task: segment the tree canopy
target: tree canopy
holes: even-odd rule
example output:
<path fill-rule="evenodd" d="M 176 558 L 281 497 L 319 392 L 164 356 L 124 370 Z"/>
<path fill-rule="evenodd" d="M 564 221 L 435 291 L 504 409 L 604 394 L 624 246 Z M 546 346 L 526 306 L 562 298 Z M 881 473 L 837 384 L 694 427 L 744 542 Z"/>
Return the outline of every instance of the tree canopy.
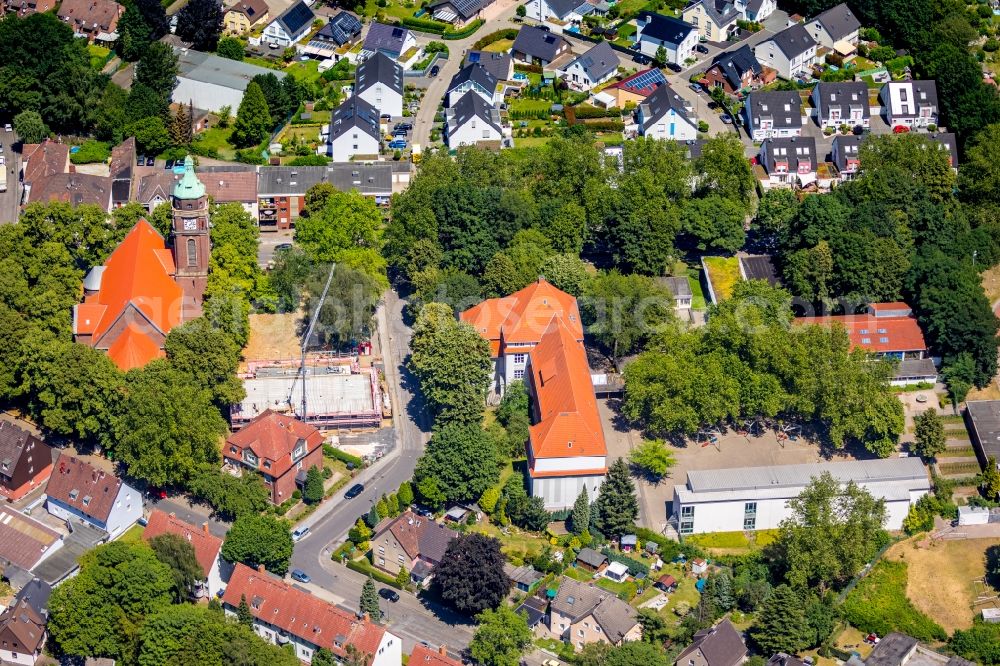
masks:
<path fill-rule="evenodd" d="M 288 523 L 282 519 L 267 515 L 245 514 L 238 517 L 226 536 L 221 553 L 226 560 L 233 563 L 240 562 L 254 569 L 263 564 L 268 571 L 283 576 L 287 571 L 293 548 L 293 543 Z"/>
<path fill-rule="evenodd" d="M 441 562 L 436 566 L 431 589 L 444 602 L 459 612 L 470 614 L 476 614 L 502 606 L 510 587 L 510 581 L 502 568 L 506 560 L 500 550 L 500 540 L 476 533 L 462 535 L 451 541 Z"/>

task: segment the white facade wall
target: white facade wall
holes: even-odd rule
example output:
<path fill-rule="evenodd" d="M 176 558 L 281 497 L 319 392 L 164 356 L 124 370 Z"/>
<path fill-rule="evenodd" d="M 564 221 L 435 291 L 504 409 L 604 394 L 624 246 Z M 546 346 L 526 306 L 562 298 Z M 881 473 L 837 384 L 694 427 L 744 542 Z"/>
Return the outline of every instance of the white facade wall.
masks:
<path fill-rule="evenodd" d="M 604 475 L 546 477 L 536 478 L 529 475 L 531 495 L 543 498 L 546 510 L 558 510 L 572 507 L 582 488 L 586 488 L 591 501 L 596 501 L 599 489 L 604 479 Z M 579 464 L 580 458 L 574 458 L 569 460 Z M 577 469 L 582 469 L 582 465 L 576 464 Z M 536 468 L 541 461 L 536 460 Z"/>
<path fill-rule="evenodd" d="M 503 137 L 501 133 L 491 124 L 478 117 L 473 117 L 463 125 L 459 126 L 453 131 L 449 132 L 447 144 L 451 148 L 456 148 L 463 145 L 475 145 L 480 142 L 497 141 L 501 141 Z"/>
<path fill-rule="evenodd" d="M 579 60 L 575 60 L 564 70 L 560 72 L 560 76 L 564 78 L 571 89 L 579 91 L 588 91 L 597 86 L 611 79 L 615 76 L 617 69 L 611 71 L 601 78 L 597 79 L 591 78 L 590 72 L 580 64 Z"/>
<path fill-rule="evenodd" d="M 389 86 L 382 83 L 377 83 L 358 94 L 359 98 L 364 100 L 379 110 L 380 115 L 388 114 L 394 117 L 401 117 L 403 114 L 403 95 Z"/>
<path fill-rule="evenodd" d="M 490 105 L 495 105 L 495 101 L 496 91 L 486 91 L 480 86 L 471 81 L 466 81 L 449 92 L 447 102 L 449 106 L 454 106 L 466 93 L 470 91 L 474 92 Z"/>
<path fill-rule="evenodd" d="M 355 156 L 362 155 L 368 156 L 373 155 L 378 155 L 380 144 L 378 140 L 359 128 L 354 128 L 330 142 L 328 155 L 336 162 L 344 162 L 351 161 Z"/>
<path fill-rule="evenodd" d="M 123 483 L 110 513 L 106 524 L 87 516 L 74 507 L 66 505 L 59 501 L 49 498 L 46 503 L 46 508 L 49 513 L 67 522 L 73 521 L 84 522 L 100 529 L 106 530 L 113 540 L 138 521 L 142 516 L 142 499 L 138 491 Z"/>
<path fill-rule="evenodd" d="M 532 0 L 525 5 L 526 11 L 526 17 L 534 20 L 543 22 L 547 19 L 555 16 L 548 4 L 545 0 Z"/>
<path fill-rule="evenodd" d="M 671 44 L 658 39 L 643 37 L 640 32 L 639 41 L 640 52 L 645 55 L 654 58 L 658 49 L 662 46 L 666 49 L 668 63 L 683 65 L 686 59 L 693 57 L 695 47 L 698 43 L 699 36 L 697 29 L 692 29 L 680 44 Z"/>
<path fill-rule="evenodd" d="M 535 458 L 534 463 L 533 470 L 540 473 L 561 472 L 572 472 L 578 470 L 589 470 L 604 469 L 606 466 L 606 456 L 581 456 L 579 457 L 549 458 Z"/>
<path fill-rule="evenodd" d="M 279 24 L 276 19 L 268 25 L 263 34 L 262 41 L 268 43 L 276 43 L 280 46 L 287 47 L 292 45 L 302 38 L 309 32 L 312 27 L 311 23 L 307 24 L 294 35 L 289 35 Z"/>
<path fill-rule="evenodd" d="M 178 104 L 186 104 L 191 103 L 196 108 L 213 112 L 217 112 L 224 106 L 230 106 L 234 114 L 243 99 L 244 91 L 219 85 L 178 76 L 178 85 L 173 91 L 171 99 Z"/>
<path fill-rule="evenodd" d="M 518 380 L 527 382 L 527 371 L 526 367 L 529 359 L 529 354 L 534 345 L 523 347 L 523 351 L 517 348 L 506 348 L 511 352 L 504 355 L 500 364 L 500 371 L 506 385 Z"/>
<path fill-rule="evenodd" d="M 35 654 L 31 654 L 20 652 L 14 652 L 8 649 L 4 649 L 0 648 L 0 660 L 4 664 L 16 664 L 26 666 L 33 666 L 41 655 L 41 651 Z"/>
<path fill-rule="evenodd" d="M 805 52 L 789 59 L 777 46 L 772 39 L 758 45 L 754 50 L 755 55 L 762 64 L 775 69 L 779 77 L 789 80 L 810 67 L 816 61 L 816 49 L 815 45 L 809 47 Z"/>
<path fill-rule="evenodd" d="M 640 134 L 650 138 L 676 140 L 683 141 L 696 139 L 698 134 L 697 127 L 693 125 L 685 118 L 677 114 L 675 110 L 671 109 L 648 128 L 644 126 L 646 120 L 642 115 L 642 106 L 640 106 L 639 120 Z"/>

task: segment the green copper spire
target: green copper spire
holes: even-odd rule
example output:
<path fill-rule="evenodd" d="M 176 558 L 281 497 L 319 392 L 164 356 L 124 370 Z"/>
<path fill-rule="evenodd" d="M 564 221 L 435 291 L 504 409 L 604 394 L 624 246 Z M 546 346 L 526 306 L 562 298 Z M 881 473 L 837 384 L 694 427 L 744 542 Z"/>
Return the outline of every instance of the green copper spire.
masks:
<path fill-rule="evenodd" d="M 205 196 L 206 191 L 204 185 L 195 174 L 193 160 L 189 154 L 184 161 L 184 173 L 182 177 L 176 184 L 173 191 L 173 196 L 178 199 L 185 200 L 197 199 Z"/>

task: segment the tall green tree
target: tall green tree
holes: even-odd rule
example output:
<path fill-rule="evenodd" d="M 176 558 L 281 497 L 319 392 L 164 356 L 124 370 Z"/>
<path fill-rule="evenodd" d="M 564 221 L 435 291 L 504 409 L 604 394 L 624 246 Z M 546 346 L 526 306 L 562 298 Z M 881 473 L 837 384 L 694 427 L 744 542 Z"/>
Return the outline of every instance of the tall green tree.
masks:
<path fill-rule="evenodd" d="M 44 121 L 38 112 L 30 110 L 26 110 L 21 112 L 14 117 L 14 128 L 21 141 L 25 143 L 38 143 L 48 136 L 49 131 Z"/>
<path fill-rule="evenodd" d="M 372 621 L 377 623 L 381 621 L 381 610 L 379 604 L 379 597 L 373 579 L 370 577 L 365 580 L 363 585 L 359 604 L 360 612 L 369 616 Z"/>
<path fill-rule="evenodd" d="M 309 209 L 309 216 L 298 221 L 296 225 L 296 241 L 314 262 L 345 262 L 362 271 L 365 266 L 355 264 L 351 259 L 360 258 L 368 259 L 369 255 L 377 257 L 381 244 L 382 215 L 372 199 L 353 190 L 349 192 L 337 191 L 326 193 L 320 206 L 317 200 Z"/>
<path fill-rule="evenodd" d="M 755 623 L 750 630 L 750 634 L 761 654 L 773 654 L 779 652 L 795 654 L 810 646 L 810 630 L 800 596 L 788 585 L 781 585 L 774 589 L 764 604 Z"/>
<path fill-rule="evenodd" d="M 494 610 L 487 609 L 477 616 L 478 626 L 469 647 L 470 652 L 477 662 L 486 666 L 519 666 L 522 654 L 531 643 L 532 634 L 528 626 L 526 614 L 516 612 L 505 604 Z"/>
<path fill-rule="evenodd" d="M 245 595 L 241 595 L 240 602 L 237 609 L 237 621 L 240 625 L 248 628 L 252 628 L 254 623 L 254 617 L 247 602 Z"/>
<path fill-rule="evenodd" d="M 287 521 L 267 515 L 246 514 L 237 518 L 227 535 L 222 547 L 221 554 L 228 561 L 233 563 L 240 562 L 254 569 L 263 564 L 267 570 L 278 575 L 284 575 L 287 571 L 293 548 L 293 543 Z"/>
<path fill-rule="evenodd" d="M 615 364 L 620 357 L 636 350 L 653 334 L 664 329 L 673 322 L 673 297 L 667 289 L 658 285 L 654 279 L 639 275 L 624 275 L 614 270 L 594 276 L 585 287 L 584 297 L 581 301 L 583 317 L 589 333 L 606 348 Z"/>
<path fill-rule="evenodd" d="M 914 418 L 915 434 L 914 451 L 923 458 L 933 458 L 946 450 L 946 436 L 942 420 L 934 409 L 930 408 L 919 414 Z"/>
<path fill-rule="evenodd" d="M 171 366 L 189 376 L 198 386 L 209 391 L 214 402 L 222 408 L 242 401 L 245 392 L 236 374 L 242 349 L 233 338 L 214 326 L 205 317 L 199 317 L 171 330 L 168 334 L 165 343 L 165 351 Z"/>
<path fill-rule="evenodd" d="M 143 18 L 140 9 L 135 5 L 128 6 L 119 20 L 116 29 L 118 36 L 115 46 L 116 53 L 125 61 L 132 62 L 139 60 L 150 42 L 150 29 Z"/>
<path fill-rule="evenodd" d="M 196 582 L 208 579 L 208 573 L 203 570 L 197 559 L 194 548 L 188 540 L 178 534 L 166 533 L 150 539 L 149 544 L 157 559 L 171 569 L 174 582 L 174 602 L 179 603 L 188 600 L 195 591 Z"/>
<path fill-rule="evenodd" d="M 178 13 L 178 19 L 176 33 L 182 40 L 190 42 L 196 50 L 211 52 L 215 51 L 223 28 L 224 11 L 221 4 L 212 0 L 191 0 Z"/>
<path fill-rule="evenodd" d="M 268 136 L 272 122 L 263 93 L 258 85 L 252 82 L 246 88 L 236 116 L 232 137 L 234 144 L 239 147 L 248 147 L 258 145 Z"/>
<path fill-rule="evenodd" d="M 324 487 L 323 476 L 318 467 L 314 464 L 308 470 L 303 490 L 303 498 L 306 503 L 313 504 L 319 503 L 324 498 Z"/>
<path fill-rule="evenodd" d="M 600 489 L 596 505 L 599 527 L 602 533 L 610 537 L 616 538 L 634 531 L 638 512 L 638 503 L 635 492 L 635 487 L 623 458 L 618 458 L 609 468 L 608 473 Z"/>
<path fill-rule="evenodd" d="M 574 503 L 573 509 L 571 514 L 570 525 L 573 533 L 579 535 L 588 530 L 590 523 L 590 500 L 585 488 L 583 488 Z"/>
<path fill-rule="evenodd" d="M 629 459 L 632 464 L 650 476 L 657 479 L 662 478 L 675 463 L 675 459 L 663 440 L 655 439 L 644 440 L 637 448 L 631 451 Z"/>
<path fill-rule="evenodd" d="M 425 478 L 432 478 L 436 480 L 449 501 L 478 499 L 486 489 L 495 484 L 499 477 L 499 456 L 479 425 L 448 422 L 436 429 L 424 453 L 417 462 L 414 477 L 418 483 Z"/>
<path fill-rule="evenodd" d="M 148 45 L 144 50 L 136 67 L 135 82 L 143 85 L 163 96 L 168 101 L 177 82 L 178 68 L 178 60 L 177 56 L 169 45 L 159 42 L 155 42 Z"/>
<path fill-rule="evenodd" d="M 240 61 L 244 59 L 245 55 L 245 45 L 241 39 L 234 37 L 226 36 L 219 39 L 216 52 L 219 56 L 230 59 Z"/>

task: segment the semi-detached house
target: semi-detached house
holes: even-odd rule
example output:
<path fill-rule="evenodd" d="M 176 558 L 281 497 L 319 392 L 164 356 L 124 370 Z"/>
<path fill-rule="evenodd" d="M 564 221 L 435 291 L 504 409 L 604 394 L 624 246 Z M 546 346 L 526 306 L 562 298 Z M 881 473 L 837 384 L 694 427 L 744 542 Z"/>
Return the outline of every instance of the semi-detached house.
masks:
<path fill-rule="evenodd" d="M 743 117 L 748 132 L 754 141 L 762 141 L 768 138 L 801 136 L 803 123 L 801 99 L 796 91 L 755 91 L 748 96 L 743 111 Z"/>
<path fill-rule="evenodd" d="M 642 634 L 636 610 L 613 593 L 595 585 L 564 577 L 559 582 L 558 590 L 550 605 L 548 620 L 548 630 L 553 637 L 572 644 L 575 649 L 581 649 L 589 643 L 607 643 L 618 647 L 625 642 L 640 640 Z"/>
<path fill-rule="evenodd" d="M 155 508 L 150 515 L 142 536 L 145 542 L 167 533 L 180 537 L 192 546 L 197 561 L 202 571 L 202 576 L 195 584 L 194 595 L 198 598 L 215 598 L 224 588 L 225 582 L 232 568 L 221 556 L 222 539 L 209 533 L 207 521 L 199 528 L 178 518 L 172 513 L 168 513 Z"/>
<path fill-rule="evenodd" d="M 757 59 L 763 64 L 774 69 L 781 78 L 790 80 L 809 70 L 816 61 L 817 43 L 802 24 L 795 24 L 785 29 L 757 45 L 754 50 Z"/>
<path fill-rule="evenodd" d="M 870 128 L 870 112 L 868 87 L 862 82 L 821 82 L 816 85 L 811 95 L 812 103 L 816 110 L 818 124 L 823 128 L 838 128 L 842 126 Z"/>
<path fill-rule="evenodd" d="M 697 28 L 689 23 L 675 18 L 643 10 L 636 18 L 637 28 L 636 41 L 639 52 L 651 58 L 655 58 L 659 49 L 663 48 L 666 53 L 666 62 L 681 66 L 687 59 L 692 58 L 699 38 Z"/>
<path fill-rule="evenodd" d="M 938 124 L 938 101 L 935 80 L 913 80 L 911 81 L 895 81 L 884 84 L 880 91 L 879 96 L 887 124 L 893 127 L 900 126 L 912 128 L 923 128 Z"/>
<path fill-rule="evenodd" d="M 766 139 L 761 145 L 759 153 L 759 162 L 769 176 L 768 187 L 806 187 L 817 180 L 818 157 L 815 138 L 811 137 L 779 137 Z"/>
<path fill-rule="evenodd" d="M 46 509 L 53 515 L 68 522 L 83 522 L 106 532 L 114 539 L 142 518 L 142 498 L 140 492 L 126 484 L 114 475 L 91 465 L 73 456 L 61 455 L 56 462 L 46 488 L 47 496 Z"/>

